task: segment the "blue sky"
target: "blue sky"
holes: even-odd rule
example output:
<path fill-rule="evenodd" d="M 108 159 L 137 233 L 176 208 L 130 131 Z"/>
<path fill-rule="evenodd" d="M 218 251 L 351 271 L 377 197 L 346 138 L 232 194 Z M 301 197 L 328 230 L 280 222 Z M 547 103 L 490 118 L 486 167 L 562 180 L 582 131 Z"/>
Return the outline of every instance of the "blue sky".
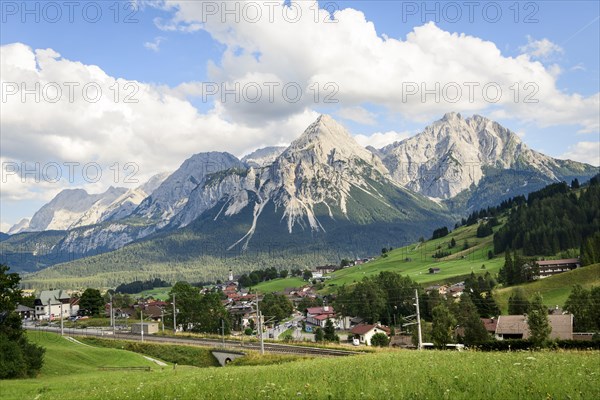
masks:
<path fill-rule="evenodd" d="M 599 37 L 599 1 L 475 2 L 471 10 L 466 2 L 321 1 L 319 6 L 340 16 L 339 25 L 325 24 L 319 14 L 319 24 L 291 26 L 280 19 L 285 6 L 274 9 L 275 24 L 265 18 L 251 25 L 239 11 L 240 22 L 220 15 L 222 2 L 174 1 L 164 2 L 76 2 L 71 22 L 68 4 L 61 2 L 3 2 L 0 43 L 3 47 L 2 82 L 28 81 L 30 75 L 20 75 L 11 68 L 35 60 L 34 71 L 42 82 L 59 82 L 84 79 L 120 80 L 138 83 L 152 99 L 137 108 L 123 109 L 106 104 L 102 121 L 85 118 L 98 110 L 98 105 L 69 106 L 25 104 L 15 105 L 2 101 L 2 162 L 98 162 L 105 172 L 113 164 L 138 163 L 142 180 L 157 172 L 172 170 L 193 152 L 224 149 L 240 156 L 258 146 L 289 143 L 320 112 L 330 113 L 366 143 L 381 145 L 387 140 L 400 139 L 416 133 L 449 110 L 489 116 L 519 134 L 530 147 L 556 157 L 561 156 L 598 164 Z M 442 85 L 450 79 L 459 83 L 477 77 L 480 83 L 500 81 L 506 97 L 511 80 L 539 84 L 540 103 L 531 107 L 519 104 L 431 104 L 432 100 L 404 104 L 393 92 L 385 93 L 386 86 L 399 87 L 406 71 L 431 84 L 439 74 Z M 219 104 L 218 96 L 204 101 L 198 93 L 204 82 L 264 81 L 269 73 L 284 82 L 295 81 L 305 89 L 311 81 L 322 85 L 330 81 L 340 85 L 336 104 L 310 101 L 245 104 Z M 122 185 L 122 180 L 90 182 L 77 176 L 74 182 L 7 182 L 3 185 L 1 211 L 2 230 L 33 212 L 64 187 L 82 186 L 91 191 L 103 191 L 109 184 Z M 25 113 L 39 115 L 39 124 L 49 124 L 47 130 L 17 116 Z M 478 66 L 477 54 L 489 52 L 490 65 Z M 103 11 L 97 22 L 92 22 L 97 7 Z M 173 98 L 168 107 L 160 107 L 168 96 Z M 115 120 L 111 129 L 109 116 L 124 114 Z M 216 7 L 217 15 L 200 14 Z M 433 47 L 451 52 L 435 50 L 435 57 L 428 53 Z M 50 49 L 54 52 L 34 53 L 38 49 Z M 57 4 L 62 14 L 54 19 Z M 303 8 L 305 15 L 316 10 Z"/>

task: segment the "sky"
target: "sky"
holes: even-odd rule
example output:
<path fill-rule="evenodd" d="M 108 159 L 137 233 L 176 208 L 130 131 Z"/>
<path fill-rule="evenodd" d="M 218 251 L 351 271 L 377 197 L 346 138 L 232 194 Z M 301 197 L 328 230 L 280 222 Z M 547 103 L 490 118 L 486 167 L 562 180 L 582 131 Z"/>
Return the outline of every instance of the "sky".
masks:
<path fill-rule="evenodd" d="M 529 147 L 552 156 L 600 165 L 600 54 L 599 1 L 449 2 L 371 1 L 202 1 L 198 0 L 118 1 L 0 1 L 0 159 L 2 166 L 0 197 L 0 231 L 6 232 L 11 225 L 32 214 L 64 188 L 84 188 L 91 193 L 101 193 L 111 186 L 137 187 L 156 173 L 172 171 L 193 154 L 205 151 L 227 151 L 239 157 L 263 146 L 290 144 L 321 112 L 330 114 L 347 128 L 361 144 L 379 147 L 414 135 L 449 111 L 487 116 L 518 134 Z"/>

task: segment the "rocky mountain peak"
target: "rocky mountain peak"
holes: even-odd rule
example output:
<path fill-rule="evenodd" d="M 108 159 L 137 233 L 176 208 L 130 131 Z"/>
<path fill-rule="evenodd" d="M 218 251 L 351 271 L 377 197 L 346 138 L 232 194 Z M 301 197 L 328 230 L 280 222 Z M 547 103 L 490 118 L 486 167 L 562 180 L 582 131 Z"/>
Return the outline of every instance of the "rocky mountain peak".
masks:
<path fill-rule="evenodd" d="M 331 165 L 339 161 L 346 162 L 353 159 L 360 159 L 374 166 L 374 168 L 383 174 L 387 174 L 387 170 L 378 157 L 357 143 L 351 134 L 340 124 L 329 115 L 323 114 L 305 130 L 299 138 L 294 141 L 280 157 L 292 163 L 326 164 Z"/>

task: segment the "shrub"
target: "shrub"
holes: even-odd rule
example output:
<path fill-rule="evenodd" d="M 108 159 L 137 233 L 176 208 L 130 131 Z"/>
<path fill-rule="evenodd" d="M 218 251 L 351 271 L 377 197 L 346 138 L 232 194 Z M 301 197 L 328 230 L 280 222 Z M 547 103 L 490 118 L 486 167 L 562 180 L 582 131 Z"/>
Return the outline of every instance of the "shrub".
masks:
<path fill-rule="evenodd" d="M 371 344 L 372 346 L 385 347 L 389 345 L 389 341 L 390 341 L 387 335 L 383 333 L 377 333 L 371 337 Z"/>

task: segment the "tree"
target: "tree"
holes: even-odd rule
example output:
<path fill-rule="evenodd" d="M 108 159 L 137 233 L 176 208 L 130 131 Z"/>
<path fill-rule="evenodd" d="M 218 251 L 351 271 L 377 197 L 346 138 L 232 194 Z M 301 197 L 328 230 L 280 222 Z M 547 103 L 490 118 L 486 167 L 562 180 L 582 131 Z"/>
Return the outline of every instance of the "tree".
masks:
<path fill-rule="evenodd" d="M 531 303 L 528 314 L 527 320 L 530 332 L 532 342 L 537 346 L 541 347 L 545 346 L 551 332 L 551 327 L 549 323 L 547 307 L 543 305 L 542 296 L 537 292 Z"/>
<path fill-rule="evenodd" d="M 581 256 L 581 260 L 582 266 L 586 266 L 600 262 L 600 232 L 596 232 L 595 234 L 585 239 L 582 243 L 580 252 Z"/>
<path fill-rule="evenodd" d="M 98 289 L 88 288 L 83 292 L 79 303 L 80 309 L 84 311 L 85 315 L 98 316 L 104 312 L 105 303 Z"/>
<path fill-rule="evenodd" d="M 311 279 L 312 279 L 313 275 L 311 271 L 307 269 L 308 270 L 304 270 L 302 275 L 303 279 L 303 280 L 308 281 Z"/>
<path fill-rule="evenodd" d="M 476 236 L 480 238 L 486 237 L 494 233 L 493 232 L 492 226 L 487 223 L 483 224 L 483 223 L 478 226 Z"/>
<path fill-rule="evenodd" d="M 8 273 L 10 267 L 0 264 L 0 379 L 7 379 L 29 377 L 36 376 L 43 364 L 43 360 L 45 349 L 29 342 L 22 329 L 21 319 L 15 310 L 22 298 L 21 290 L 19 288 L 20 276 L 16 273 Z"/>
<path fill-rule="evenodd" d="M 576 189 L 580 188 L 580 184 L 578 179 L 576 177 L 571 183 L 571 187 L 572 189 Z"/>
<path fill-rule="evenodd" d="M 200 313 L 200 307 L 201 297 L 199 289 L 192 286 L 188 282 L 180 281 L 173 286 L 169 293 L 169 297 L 172 299 L 175 294 L 175 303 L 177 310 L 177 321 L 178 325 L 181 325 L 184 331 L 189 331 L 198 320 Z M 172 316 L 169 316 L 169 319 L 172 323 Z"/>
<path fill-rule="evenodd" d="M 441 348 L 452 341 L 453 335 L 453 331 L 457 322 L 455 318 L 445 304 L 442 303 L 432 309 L 433 318 L 432 331 L 432 338 L 435 346 Z"/>
<path fill-rule="evenodd" d="M 307 296 L 308 297 L 303 297 L 300 301 L 297 306 L 297 310 L 303 313 L 307 308 L 314 307 L 318 307 L 323 305 L 323 303 L 322 299 L 318 298 L 309 297 Z"/>
<path fill-rule="evenodd" d="M 289 299 L 284 295 L 280 295 L 272 293 L 266 293 L 260 303 L 261 313 L 266 316 L 270 317 L 274 317 L 276 322 L 278 322 L 288 317 L 293 311 L 293 306 Z"/>
<path fill-rule="evenodd" d="M 448 247 L 450 248 L 454 248 L 456 245 L 456 241 L 454 237 L 453 238 L 452 237 Z"/>
<path fill-rule="evenodd" d="M 499 271 L 498 280 L 506 286 L 512 285 L 514 282 L 514 273 L 513 262 L 510 254 L 510 250 L 505 251 L 505 262 L 503 266 Z"/>
<path fill-rule="evenodd" d="M 194 325 L 192 330 L 197 332 L 214 333 L 222 334 L 222 328 L 224 328 L 224 334 L 226 335 L 230 333 L 230 319 L 226 308 L 223 305 L 219 293 L 207 293 L 201 297 L 198 306 L 198 312 L 193 321 Z"/>
<path fill-rule="evenodd" d="M 324 330 L 324 340 L 326 341 L 335 342 L 339 342 L 339 336 L 335 333 L 335 328 L 331 319 L 327 319 L 326 324 Z"/>
<path fill-rule="evenodd" d="M 512 293 L 508 301 L 508 313 L 511 315 L 521 315 L 526 314 L 528 310 L 530 305 L 528 300 L 522 288 L 518 287 L 512 291 Z"/>
<path fill-rule="evenodd" d="M 434 230 L 432 236 L 432 240 L 446 236 L 450 233 L 449 232 L 448 228 L 444 226 L 445 227 L 441 227 Z"/>
<path fill-rule="evenodd" d="M 350 260 L 346 258 L 345 258 L 341 260 L 340 265 L 342 268 L 345 267 L 350 266 L 351 264 L 351 260 Z"/>
<path fill-rule="evenodd" d="M 284 269 L 284 270 L 279 271 L 279 277 L 282 278 L 287 278 L 289 272 L 287 272 L 289 271 Z"/>
<path fill-rule="evenodd" d="M 386 334 L 384 333 L 375 333 L 371 338 L 370 342 L 372 346 L 385 347 L 389 345 L 390 340 Z"/>
<path fill-rule="evenodd" d="M 492 250 L 489 250 L 488 253 L 488 259 L 490 259 L 494 258 L 494 254 Z"/>
<path fill-rule="evenodd" d="M 459 326 L 463 327 L 464 332 L 463 343 L 470 346 L 485 342 L 485 341 L 489 340 L 489 335 L 480 317 L 477 309 L 470 296 L 463 294 L 460 299 L 460 302 L 453 304 L 456 310 L 454 314 Z"/>
<path fill-rule="evenodd" d="M 580 285 L 574 285 L 568 298 L 565 303 L 565 309 L 574 315 L 574 330 L 578 332 L 589 332 L 597 329 L 597 324 L 593 317 L 593 311 L 594 307 L 600 307 L 600 305 L 595 305 L 592 300 L 591 293 Z"/>
<path fill-rule="evenodd" d="M 320 327 L 316 329 L 315 332 L 314 337 L 315 335 L 315 341 L 318 342 L 323 342 L 324 340 L 324 333 L 323 331 Z"/>
<path fill-rule="evenodd" d="M 241 288 L 248 288 L 252 286 L 252 281 L 248 275 L 247 274 L 243 274 L 238 278 L 238 282 Z"/>

